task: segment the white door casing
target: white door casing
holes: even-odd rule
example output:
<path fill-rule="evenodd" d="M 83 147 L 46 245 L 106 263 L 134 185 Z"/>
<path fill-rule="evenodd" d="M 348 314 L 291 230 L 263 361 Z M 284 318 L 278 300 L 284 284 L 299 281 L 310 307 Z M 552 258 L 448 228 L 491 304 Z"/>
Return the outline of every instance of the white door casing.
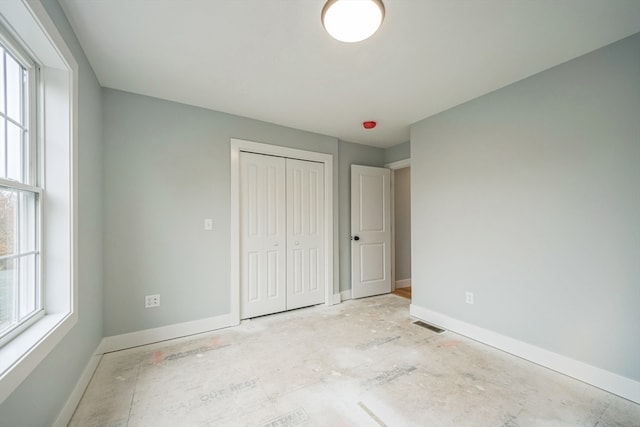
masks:
<path fill-rule="evenodd" d="M 389 169 L 367 166 L 351 165 L 351 216 L 352 282 L 352 298 L 359 298 L 391 292 L 391 262 L 390 173 Z"/>
<path fill-rule="evenodd" d="M 406 168 L 411 166 L 411 162 L 410 159 L 403 159 L 401 160 L 392 162 L 384 165 L 384 167 L 391 170 L 391 178 L 390 182 L 391 188 L 391 230 L 391 269 L 392 273 L 391 276 L 392 290 L 397 288 L 396 279 L 396 269 L 395 262 L 396 264 L 395 253 L 396 250 L 395 245 L 396 241 L 395 218 L 395 197 L 396 185 L 394 181 L 395 179 L 395 174 L 398 169 Z"/>
<path fill-rule="evenodd" d="M 241 318 L 248 318 L 286 310 L 286 275 L 285 271 L 286 259 L 285 165 L 285 158 L 260 155 L 251 153 L 240 153 L 240 177 L 241 251 Z"/>
<path fill-rule="evenodd" d="M 322 303 L 325 299 L 324 238 L 324 165 L 316 162 L 286 159 L 287 203 L 287 309 L 293 309 Z"/>

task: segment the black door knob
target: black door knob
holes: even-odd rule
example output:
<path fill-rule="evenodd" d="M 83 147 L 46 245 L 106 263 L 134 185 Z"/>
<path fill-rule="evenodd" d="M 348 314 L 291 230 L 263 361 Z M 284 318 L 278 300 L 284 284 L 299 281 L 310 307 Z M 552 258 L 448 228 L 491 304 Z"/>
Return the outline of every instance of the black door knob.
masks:
<path fill-rule="evenodd" d="M 355 236 L 352 238 L 356 241 L 359 241 L 360 239 L 360 237 L 356 235 L 357 236 Z"/>

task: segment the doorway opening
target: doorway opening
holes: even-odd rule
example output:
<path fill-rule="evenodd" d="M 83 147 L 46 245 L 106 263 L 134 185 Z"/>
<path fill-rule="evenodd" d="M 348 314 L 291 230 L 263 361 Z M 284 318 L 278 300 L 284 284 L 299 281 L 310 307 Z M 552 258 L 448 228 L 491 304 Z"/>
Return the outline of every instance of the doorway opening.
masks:
<path fill-rule="evenodd" d="M 406 159 L 379 167 L 351 165 L 351 298 L 359 298 L 388 293 L 394 293 L 411 300 L 411 219 L 410 160 Z"/>
<path fill-rule="evenodd" d="M 391 170 L 392 220 L 392 275 L 393 293 L 411 300 L 412 289 L 411 282 L 411 211 L 410 158 L 385 165 Z"/>

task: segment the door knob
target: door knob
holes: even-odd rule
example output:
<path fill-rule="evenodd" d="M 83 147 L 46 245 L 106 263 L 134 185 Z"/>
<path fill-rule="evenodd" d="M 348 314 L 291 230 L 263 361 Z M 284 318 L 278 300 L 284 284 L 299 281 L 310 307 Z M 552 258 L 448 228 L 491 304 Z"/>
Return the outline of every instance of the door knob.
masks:
<path fill-rule="evenodd" d="M 356 241 L 359 241 L 360 239 L 360 237 L 356 235 L 356 237 L 355 235 L 352 239 Z"/>

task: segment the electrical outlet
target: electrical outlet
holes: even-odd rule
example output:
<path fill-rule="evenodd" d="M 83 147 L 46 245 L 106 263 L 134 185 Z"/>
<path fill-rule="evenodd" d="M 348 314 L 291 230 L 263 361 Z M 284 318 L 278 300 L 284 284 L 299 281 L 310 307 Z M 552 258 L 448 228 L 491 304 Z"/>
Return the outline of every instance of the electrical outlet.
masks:
<path fill-rule="evenodd" d="M 160 306 L 160 297 L 159 293 L 154 295 L 149 295 L 145 296 L 145 308 L 149 308 L 158 307 Z"/>
<path fill-rule="evenodd" d="M 208 218 L 204 220 L 204 229 L 208 231 L 213 229 L 214 226 L 213 219 Z"/>
<path fill-rule="evenodd" d="M 474 304 L 474 296 L 472 292 L 468 292 L 467 290 L 466 295 L 466 300 L 465 300 L 467 304 Z"/>

